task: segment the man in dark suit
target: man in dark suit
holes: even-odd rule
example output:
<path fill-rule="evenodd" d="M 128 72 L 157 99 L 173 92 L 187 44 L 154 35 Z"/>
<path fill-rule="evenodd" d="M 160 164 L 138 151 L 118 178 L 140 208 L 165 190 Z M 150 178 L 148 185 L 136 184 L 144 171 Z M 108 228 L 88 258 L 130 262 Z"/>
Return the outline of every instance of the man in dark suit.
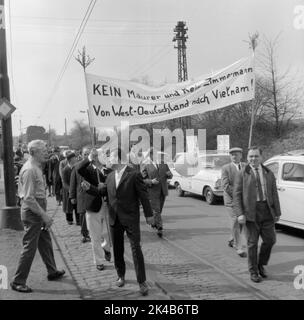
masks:
<path fill-rule="evenodd" d="M 52 180 L 53 187 L 58 205 L 61 205 L 62 199 L 62 182 L 59 171 L 59 167 L 60 161 L 64 159 L 63 158 L 58 147 L 55 147 L 53 151 L 53 155 L 50 159 L 49 174 L 49 178 L 51 182 Z"/>
<path fill-rule="evenodd" d="M 67 165 L 63 168 L 62 172 L 63 194 L 63 211 L 65 212 L 67 221 L 69 225 L 73 224 L 73 211 L 75 211 L 75 215 L 76 225 L 80 225 L 79 217 L 79 213 L 76 210 L 75 206 L 71 201 L 69 194 L 70 186 L 71 175 L 73 168 L 76 163 L 76 157 L 75 153 L 71 152 L 73 153 L 68 153 L 66 157 L 67 163 Z"/>
<path fill-rule="evenodd" d="M 76 210 L 79 215 L 79 217 L 81 228 L 82 242 L 85 243 L 91 241 L 88 230 L 86 220 L 86 193 L 81 186 L 81 184 L 84 180 L 84 178 L 78 174 L 78 164 L 82 159 L 78 158 L 78 163 L 76 163 L 72 170 L 70 183 L 70 187 L 69 194 L 72 204 L 76 205 Z M 82 151 L 82 155 L 83 159 L 89 156 L 90 150 L 87 146 Z"/>
<path fill-rule="evenodd" d="M 235 212 L 233 208 L 233 190 L 236 178 L 237 173 L 246 165 L 244 162 L 241 162 L 243 150 L 240 148 L 236 147 L 229 150 L 231 159 L 231 163 L 227 164 L 222 167 L 222 186 L 223 190 L 224 202 L 226 209 L 231 219 L 231 233 L 230 238 L 228 242 L 228 246 L 236 249 L 237 253 L 240 257 L 246 257 L 247 255 L 245 251 L 243 250 L 242 245 L 243 232 L 242 227 L 239 223 Z"/>
<path fill-rule="evenodd" d="M 87 193 L 85 198 L 86 208 L 86 216 L 87 224 L 90 234 L 93 253 L 93 259 L 97 269 L 101 271 L 104 269 L 103 258 L 104 255 L 105 260 L 110 261 L 111 257 L 109 235 L 107 228 L 107 206 L 101 197 L 100 185 L 105 182 L 107 176 L 110 171 L 99 161 L 97 149 L 92 149 L 88 157 L 81 161 L 77 166 L 79 175 L 83 177 L 85 181 L 81 182 L 81 186 Z"/>
<path fill-rule="evenodd" d="M 113 170 L 107 177 L 106 184 L 101 192 L 107 192 L 109 204 L 109 221 L 111 234 L 113 243 L 114 259 L 115 266 L 118 276 L 116 285 L 120 287 L 124 286 L 125 282 L 125 276 L 126 268 L 124 258 L 124 232 L 126 232 L 130 241 L 137 280 L 139 284 L 141 295 L 148 295 L 148 288 L 146 282 L 144 259 L 140 243 L 140 226 L 139 199 L 143 207 L 145 217 L 148 224 L 153 224 L 153 215 L 148 196 L 148 193 L 141 174 L 137 172 L 133 169 L 126 165 L 126 156 L 120 148 L 111 151 L 110 157 L 109 161 Z"/>
<path fill-rule="evenodd" d="M 252 282 L 261 282 L 259 275 L 263 278 L 267 278 L 267 273 L 264 267 L 268 262 L 270 258 L 271 250 L 276 241 L 275 224 L 278 221 L 281 214 L 278 194 L 274 175 L 269 169 L 262 165 L 262 152 L 260 148 L 254 147 L 250 147 L 248 154 L 248 165 L 238 173 L 234 190 L 234 205 L 239 223 L 246 224 L 247 241 L 248 251 L 248 266 Z M 262 242 L 258 258 L 258 241 L 260 235 L 262 239 Z"/>
<path fill-rule="evenodd" d="M 162 238 L 163 232 L 163 224 L 161 216 L 166 197 L 168 194 L 168 184 L 167 179 L 172 179 L 172 174 L 168 166 L 163 159 L 156 159 L 156 161 L 152 161 L 153 157 L 152 153 L 153 148 L 150 152 L 150 163 L 143 164 L 141 169 L 144 181 L 148 187 L 149 198 L 153 212 L 154 218 L 154 223 L 153 227 L 157 229 L 157 235 Z M 160 158 L 162 157 L 159 155 Z"/>

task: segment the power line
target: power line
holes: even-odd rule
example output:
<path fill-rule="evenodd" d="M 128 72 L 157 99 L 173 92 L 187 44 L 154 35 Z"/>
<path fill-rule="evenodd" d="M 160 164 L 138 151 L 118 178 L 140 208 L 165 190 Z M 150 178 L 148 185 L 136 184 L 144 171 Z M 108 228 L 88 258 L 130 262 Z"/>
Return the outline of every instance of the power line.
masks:
<path fill-rule="evenodd" d="M 130 23 L 134 23 L 152 24 L 159 23 L 171 25 L 176 22 L 175 21 L 161 20 L 149 20 L 151 21 L 145 20 L 137 20 L 117 19 L 108 19 L 110 20 L 102 19 L 91 19 L 91 22 L 96 22 L 109 23 L 107 22 L 114 23 L 121 22 Z M 13 18 L 20 19 L 24 19 L 43 20 L 50 20 L 55 21 L 53 20 L 62 21 L 78 21 L 81 19 L 79 18 L 65 18 L 67 17 L 61 18 L 52 17 L 32 16 L 13 16 Z"/>
<path fill-rule="evenodd" d="M 86 43 L 91 47 L 135 47 L 150 47 L 151 49 L 152 45 L 150 44 L 129 44 L 121 43 L 111 44 L 107 44 L 101 43 L 103 44 L 93 43 Z M 43 46 L 50 46 L 50 42 L 46 43 L 34 42 L 22 42 L 17 41 L 16 43 L 21 44 L 19 45 L 24 45 Z M 171 47 L 170 45 L 162 44 L 153 44 L 153 47 Z M 51 46 L 64 46 L 67 44 L 63 43 L 59 44 L 53 43 L 52 42 Z"/>
<path fill-rule="evenodd" d="M 169 53 L 172 48 L 170 46 L 168 49 L 161 53 L 161 54 L 157 59 L 145 68 L 141 70 L 141 71 L 136 74 L 138 75 L 143 74 L 143 73 L 148 71 L 149 70 L 154 66 L 164 57 Z"/>
<path fill-rule="evenodd" d="M 97 1 L 98 0 L 91 0 L 90 4 L 89 5 L 83 18 L 77 33 L 74 39 L 73 43 L 61 70 L 58 76 L 53 89 L 42 111 L 38 117 L 37 118 L 36 123 L 42 115 L 43 113 L 51 102 L 54 96 L 63 77 L 67 68 L 71 58 L 79 41 L 81 36 L 88 21 Z"/>
<path fill-rule="evenodd" d="M 157 54 L 153 56 L 151 60 L 150 60 L 148 65 L 147 63 L 143 65 L 138 69 L 136 71 L 132 77 L 138 76 L 151 69 L 152 65 L 153 66 L 161 60 L 161 58 L 168 54 L 171 49 L 171 47 L 167 47 L 167 46 L 163 48 L 157 53 Z"/>
<path fill-rule="evenodd" d="M 148 56 L 141 65 L 138 66 L 138 65 L 134 68 L 131 69 L 133 70 L 128 73 L 130 75 L 129 78 L 131 79 L 136 75 L 143 69 L 145 68 L 148 63 L 152 63 L 151 62 L 150 56 Z M 152 60 L 153 60 L 162 53 L 167 46 L 163 46 L 153 55 Z"/>

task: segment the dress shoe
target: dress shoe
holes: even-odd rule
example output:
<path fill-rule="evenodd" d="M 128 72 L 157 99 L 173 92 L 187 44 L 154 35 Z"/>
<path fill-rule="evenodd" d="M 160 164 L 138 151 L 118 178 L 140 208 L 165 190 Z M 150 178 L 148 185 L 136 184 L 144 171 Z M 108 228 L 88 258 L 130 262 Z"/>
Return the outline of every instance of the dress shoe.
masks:
<path fill-rule="evenodd" d="M 124 277 L 118 277 L 118 279 L 116 281 L 116 286 L 119 287 L 123 287 L 125 285 L 125 281 Z"/>
<path fill-rule="evenodd" d="M 65 273 L 65 270 L 61 270 L 59 271 L 59 270 L 54 273 L 48 275 L 47 278 L 50 281 L 52 281 L 62 278 L 62 277 Z"/>
<path fill-rule="evenodd" d="M 139 290 L 141 294 L 141 295 L 145 296 L 148 295 L 148 284 L 147 286 L 146 282 L 142 282 L 144 283 L 140 283 L 139 286 L 140 289 Z"/>
<path fill-rule="evenodd" d="M 101 271 L 104 270 L 104 266 L 105 265 L 101 264 L 96 266 L 97 270 Z"/>
<path fill-rule="evenodd" d="M 240 251 L 236 253 L 242 258 L 246 258 L 247 257 L 247 253 L 243 251 Z"/>
<path fill-rule="evenodd" d="M 82 243 L 90 242 L 91 240 L 89 236 L 84 236 L 81 241 L 82 241 Z"/>
<path fill-rule="evenodd" d="M 106 261 L 110 261 L 111 259 L 111 252 L 104 249 L 104 256 Z"/>
<path fill-rule="evenodd" d="M 233 239 L 228 241 L 228 246 L 232 248 L 233 248 L 234 240 Z"/>
<path fill-rule="evenodd" d="M 258 265 L 258 267 L 259 273 L 262 278 L 267 278 L 267 276 L 268 276 L 266 271 L 263 265 Z"/>
<path fill-rule="evenodd" d="M 73 225 L 73 221 L 68 221 L 69 226 L 70 225 Z"/>
<path fill-rule="evenodd" d="M 33 290 L 31 288 L 24 284 L 25 285 L 19 284 L 17 284 L 12 282 L 11 284 L 10 282 L 10 285 L 12 289 L 12 290 L 17 291 L 23 293 L 31 293 Z"/>
<path fill-rule="evenodd" d="M 261 282 L 261 279 L 258 274 L 254 273 L 253 272 L 250 276 L 251 281 L 258 283 Z"/>
<path fill-rule="evenodd" d="M 80 226 L 81 224 L 78 220 L 76 223 L 77 226 Z"/>

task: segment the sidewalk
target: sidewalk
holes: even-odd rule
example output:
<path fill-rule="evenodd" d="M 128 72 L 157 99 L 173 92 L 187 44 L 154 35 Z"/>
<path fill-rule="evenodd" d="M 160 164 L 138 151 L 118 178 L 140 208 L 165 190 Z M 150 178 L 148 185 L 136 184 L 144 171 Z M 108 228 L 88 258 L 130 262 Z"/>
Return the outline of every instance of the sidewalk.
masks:
<path fill-rule="evenodd" d="M 80 294 L 62 258 L 60 251 L 53 241 L 55 258 L 58 269 L 65 269 L 66 273 L 64 277 L 59 281 L 47 281 L 47 272 L 38 251 L 37 251 L 29 276 L 27 284 L 33 289 L 32 293 L 25 294 L 14 291 L 8 285 L 8 289 L 0 289 L 0 300 L 63 300 L 80 299 Z M 0 265 L 7 267 L 8 273 L 8 282 L 10 282 L 15 272 L 22 248 L 22 239 L 24 232 L 7 229 L 2 229 L 0 232 Z M 5 204 L 4 198 L 3 185 L 0 185 L 0 208 L 2 208 Z"/>

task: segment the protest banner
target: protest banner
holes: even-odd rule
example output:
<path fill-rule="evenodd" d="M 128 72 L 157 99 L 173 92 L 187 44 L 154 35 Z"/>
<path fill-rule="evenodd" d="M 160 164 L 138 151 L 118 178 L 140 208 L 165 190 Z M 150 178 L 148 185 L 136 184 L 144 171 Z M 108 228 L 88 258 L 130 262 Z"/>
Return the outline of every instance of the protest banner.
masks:
<path fill-rule="evenodd" d="M 253 57 L 246 57 L 219 71 L 184 82 L 174 84 L 170 84 L 157 88 L 151 87 L 130 81 L 113 79 L 90 74 L 86 74 L 86 82 L 88 101 L 90 122 L 93 127 L 111 127 L 120 125 L 121 121 L 128 121 L 130 125 L 150 123 L 172 119 L 202 113 L 221 108 L 241 102 L 250 100 L 254 98 L 255 83 L 255 79 L 253 67 Z"/>

